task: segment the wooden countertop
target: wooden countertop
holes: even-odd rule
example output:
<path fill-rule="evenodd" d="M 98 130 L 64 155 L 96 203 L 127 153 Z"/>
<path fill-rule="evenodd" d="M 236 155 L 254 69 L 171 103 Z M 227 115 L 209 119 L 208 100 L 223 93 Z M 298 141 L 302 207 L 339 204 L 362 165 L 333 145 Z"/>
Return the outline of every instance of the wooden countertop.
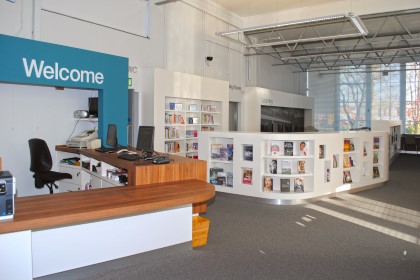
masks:
<path fill-rule="evenodd" d="M 69 225 L 125 216 L 134 215 L 157 210 L 163 210 L 168 208 L 196 203 L 201 203 L 210 200 L 215 194 L 214 186 L 208 183 L 198 180 L 185 180 L 181 181 L 124 187 L 98 189 L 87 191 L 60 193 L 52 195 L 45 195 L 17 198 L 15 200 L 15 213 L 13 219 L 0 221 L 0 234 L 26 230 L 37 230 L 47 228 Z"/>

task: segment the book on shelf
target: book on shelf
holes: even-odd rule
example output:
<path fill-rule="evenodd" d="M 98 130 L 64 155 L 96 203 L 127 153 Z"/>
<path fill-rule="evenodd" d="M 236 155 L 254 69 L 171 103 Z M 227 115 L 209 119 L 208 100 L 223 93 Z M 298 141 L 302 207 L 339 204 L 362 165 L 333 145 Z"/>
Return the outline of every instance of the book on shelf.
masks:
<path fill-rule="evenodd" d="M 270 147 L 270 155 L 273 156 L 280 155 L 280 145 L 276 143 L 272 143 Z"/>
<path fill-rule="evenodd" d="M 379 170 L 378 166 L 374 166 L 373 169 L 373 178 L 379 178 L 380 176 Z"/>
<path fill-rule="evenodd" d="M 350 147 L 351 141 L 349 139 L 345 139 L 344 142 L 344 147 L 343 151 L 346 152 L 350 152 Z"/>
<path fill-rule="evenodd" d="M 303 193 L 304 191 L 304 179 L 302 178 L 295 178 L 294 181 L 294 192 Z"/>
<path fill-rule="evenodd" d="M 233 144 L 228 144 L 226 145 L 227 147 L 227 157 L 228 161 L 232 161 L 233 159 Z"/>
<path fill-rule="evenodd" d="M 233 187 L 233 173 L 231 172 L 226 172 L 226 186 L 229 187 Z"/>
<path fill-rule="evenodd" d="M 338 166 L 338 155 L 334 154 L 333 157 L 333 168 L 337 168 Z"/>
<path fill-rule="evenodd" d="M 188 108 L 190 112 L 191 111 L 197 111 L 197 105 L 195 104 L 189 104 Z"/>
<path fill-rule="evenodd" d="M 169 102 L 169 110 L 175 110 L 175 103 L 173 102 Z"/>
<path fill-rule="evenodd" d="M 350 158 L 348 154 L 344 154 L 343 157 L 343 167 L 346 168 L 350 168 L 352 166 L 351 163 Z"/>
<path fill-rule="evenodd" d="M 287 156 L 293 156 L 293 142 L 285 141 L 284 144 L 284 155 Z"/>
<path fill-rule="evenodd" d="M 220 160 L 226 161 L 228 160 L 227 147 L 220 147 Z"/>
<path fill-rule="evenodd" d="M 291 174 L 291 161 L 289 160 L 281 160 L 281 174 Z"/>
<path fill-rule="evenodd" d="M 343 183 L 352 183 L 352 181 L 351 172 L 348 170 L 344 171 L 343 172 Z"/>
<path fill-rule="evenodd" d="M 263 191 L 265 192 L 269 192 L 273 191 L 273 178 L 271 177 L 264 177 L 263 187 Z"/>
<path fill-rule="evenodd" d="M 290 180 L 289 178 L 281 178 L 280 181 L 280 191 L 283 192 L 290 192 L 291 189 Z"/>
<path fill-rule="evenodd" d="M 215 130 L 214 127 L 209 127 L 205 126 L 204 128 L 202 125 L 201 130 L 202 131 L 214 131 Z"/>
<path fill-rule="evenodd" d="M 379 137 L 374 137 L 373 144 L 373 149 L 379 149 L 380 147 L 380 141 Z"/>
<path fill-rule="evenodd" d="M 297 171 L 299 174 L 303 174 L 306 173 L 305 170 L 305 160 L 298 160 L 297 163 Z"/>
<path fill-rule="evenodd" d="M 269 160 L 269 173 L 272 174 L 277 174 L 277 170 L 278 164 L 277 159 L 273 159 Z"/>
<path fill-rule="evenodd" d="M 308 152 L 308 145 L 305 141 L 301 141 L 299 144 L 299 155 L 302 156 L 307 156 Z"/>
<path fill-rule="evenodd" d="M 321 159 L 325 158 L 325 145 L 319 145 L 319 159 Z"/>
<path fill-rule="evenodd" d="M 174 105 L 176 111 L 181 111 L 183 108 L 183 104 L 181 103 L 175 103 L 175 107 Z"/>
<path fill-rule="evenodd" d="M 253 146 L 251 145 L 244 145 L 243 148 L 243 156 L 244 160 L 249 161 L 253 161 Z"/>
<path fill-rule="evenodd" d="M 253 170 L 251 169 L 245 169 L 243 170 L 242 183 L 245 184 L 252 184 Z"/>
<path fill-rule="evenodd" d="M 375 164 L 379 162 L 379 158 L 378 153 L 379 152 L 375 151 L 373 153 L 373 163 Z"/>
<path fill-rule="evenodd" d="M 363 146 L 363 156 L 367 156 L 367 151 L 365 143 Z"/>
<path fill-rule="evenodd" d="M 210 176 L 209 180 L 211 184 L 218 185 L 220 185 L 221 181 L 222 180 L 219 180 L 219 173 L 221 173 L 220 175 L 223 175 L 224 172 L 223 168 L 215 167 L 214 168 L 210 168 Z"/>
<path fill-rule="evenodd" d="M 211 144 L 211 159 L 213 159 L 220 160 L 221 158 L 221 152 L 222 144 Z"/>

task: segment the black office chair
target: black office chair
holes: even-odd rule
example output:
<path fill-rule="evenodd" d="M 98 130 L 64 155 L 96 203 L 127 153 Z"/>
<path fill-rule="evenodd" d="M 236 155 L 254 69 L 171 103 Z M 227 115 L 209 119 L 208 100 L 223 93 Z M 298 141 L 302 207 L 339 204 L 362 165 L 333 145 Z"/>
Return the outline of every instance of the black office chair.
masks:
<path fill-rule="evenodd" d="M 44 140 L 35 138 L 29 140 L 29 145 L 31 160 L 30 171 L 34 172 L 33 178 L 35 179 L 35 188 L 42 188 L 46 185 L 49 189 L 51 194 L 53 194 L 53 186 L 58 187 L 54 182 L 64 179 L 72 179 L 72 175 L 68 173 L 63 173 L 59 172 L 51 171 L 52 165 L 52 159 L 49 148 Z"/>

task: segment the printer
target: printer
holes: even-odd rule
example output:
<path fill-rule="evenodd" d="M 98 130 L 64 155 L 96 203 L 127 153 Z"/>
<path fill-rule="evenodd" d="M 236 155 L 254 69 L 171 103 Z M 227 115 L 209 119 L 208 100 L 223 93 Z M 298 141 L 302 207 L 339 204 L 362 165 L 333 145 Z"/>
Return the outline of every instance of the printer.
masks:
<path fill-rule="evenodd" d="M 67 147 L 80 148 L 85 148 L 87 147 L 89 142 L 94 140 L 98 138 L 98 135 L 97 130 L 85 130 L 78 135 L 71 138 L 69 139 L 71 140 L 66 141 L 66 145 Z"/>
<path fill-rule="evenodd" d="M 6 171 L 0 171 L 0 220 L 8 219 L 13 218 L 14 212 L 14 196 L 16 192 L 15 182 L 15 178 L 11 174 L 10 172 Z"/>

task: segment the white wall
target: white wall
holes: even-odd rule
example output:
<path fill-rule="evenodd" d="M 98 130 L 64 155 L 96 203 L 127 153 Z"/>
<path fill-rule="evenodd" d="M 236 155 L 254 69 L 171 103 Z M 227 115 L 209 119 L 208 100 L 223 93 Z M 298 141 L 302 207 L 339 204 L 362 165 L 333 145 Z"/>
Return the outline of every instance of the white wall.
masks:
<path fill-rule="evenodd" d="M 53 87 L 32 86 L 3 84 L 0 83 L 0 103 L 3 107 L 0 111 L 0 129 L 2 136 L 0 139 L 0 154 L 3 159 L 3 169 L 11 172 L 16 179 L 17 192 L 18 196 L 24 196 L 49 193 L 48 188 L 36 189 L 34 185 L 33 173 L 29 171 L 30 165 L 30 158 L 28 140 L 32 138 L 40 138 L 45 139 L 49 147 L 54 163 L 55 161 L 55 145 L 60 144 L 64 144 L 77 124 L 74 135 L 83 130 L 95 127 L 95 124 L 88 122 L 77 122 L 73 117 L 73 113 L 75 109 L 88 109 L 88 97 L 97 96 L 97 92 L 89 90 L 77 90 L 73 89 L 57 90 Z M 53 170 L 58 171 L 54 167 Z"/>

